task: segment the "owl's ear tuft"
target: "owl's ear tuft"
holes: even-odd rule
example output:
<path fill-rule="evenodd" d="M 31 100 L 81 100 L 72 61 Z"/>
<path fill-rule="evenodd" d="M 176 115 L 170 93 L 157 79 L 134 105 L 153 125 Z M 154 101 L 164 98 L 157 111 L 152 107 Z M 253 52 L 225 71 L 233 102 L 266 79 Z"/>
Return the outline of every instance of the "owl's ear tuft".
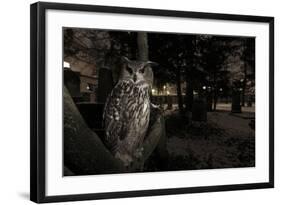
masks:
<path fill-rule="evenodd" d="M 121 60 L 123 63 L 127 63 L 131 61 L 125 56 L 123 56 L 122 55 Z"/>
<path fill-rule="evenodd" d="M 147 61 L 147 65 L 152 66 L 150 67 L 155 67 L 159 65 L 158 63 L 151 61 Z"/>

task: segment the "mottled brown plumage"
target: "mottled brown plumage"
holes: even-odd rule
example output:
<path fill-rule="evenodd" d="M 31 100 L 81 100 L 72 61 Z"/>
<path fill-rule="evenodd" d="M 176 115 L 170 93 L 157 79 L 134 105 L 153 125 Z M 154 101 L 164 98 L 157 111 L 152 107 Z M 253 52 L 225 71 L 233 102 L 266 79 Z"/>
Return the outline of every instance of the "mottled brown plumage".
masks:
<path fill-rule="evenodd" d="M 105 136 L 106 145 L 115 157 L 123 161 L 124 165 L 128 166 L 137 158 L 141 156 L 142 148 L 142 144 L 148 128 L 150 113 L 150 103 L 149 92 L 153 79 L 153 74 L 150 65 L 151 62 L 131 61 L 127 59 L 121 70 L 120 78 L 118 82 L 107 99 L 104 112 Z"/>

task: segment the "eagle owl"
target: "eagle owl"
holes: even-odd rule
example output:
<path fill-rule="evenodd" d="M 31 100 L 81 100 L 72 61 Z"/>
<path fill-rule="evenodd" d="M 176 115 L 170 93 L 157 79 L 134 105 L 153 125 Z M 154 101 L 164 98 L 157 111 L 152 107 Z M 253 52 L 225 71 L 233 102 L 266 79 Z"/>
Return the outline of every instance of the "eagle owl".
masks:
<path fill-rule="evenodd" d="M 123 60 L 123 66 L 121 67 L 119 80 L 108 97 L 106 102 L 104 111 L 105 139 L 105 143 L 115 157 L 121 160 L 127 168 L 135 159 L 136 159 L 141 157 L 143 149 L 142 146 L 148 128 L 150 115 L 150 100 L 149 91 L 151 88 L 153 81 L 153 73 L 151 67 L 154 63 L 149 61 L 134 61 L 124 57 Z"/>

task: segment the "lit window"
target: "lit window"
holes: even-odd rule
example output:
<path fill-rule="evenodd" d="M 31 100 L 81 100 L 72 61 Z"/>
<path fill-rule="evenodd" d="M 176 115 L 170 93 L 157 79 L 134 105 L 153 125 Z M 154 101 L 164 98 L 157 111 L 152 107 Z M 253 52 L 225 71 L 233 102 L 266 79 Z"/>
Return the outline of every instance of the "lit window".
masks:
<path fill-rule="evenodd" d="M 70 63 L 65 61 L 64 62 L 63 64 L 64 68 L 70 68 Z"/>

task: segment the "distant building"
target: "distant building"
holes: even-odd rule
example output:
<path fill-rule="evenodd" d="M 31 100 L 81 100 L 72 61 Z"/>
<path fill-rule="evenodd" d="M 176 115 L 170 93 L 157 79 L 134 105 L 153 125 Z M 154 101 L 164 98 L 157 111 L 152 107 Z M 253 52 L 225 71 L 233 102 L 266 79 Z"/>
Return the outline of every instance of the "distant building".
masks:
<path fill-rule="evenodd" d="M 97 97 L 98 81 L 98 77 L 96 75 L 94 76 L 80 75 L 80 92 L 86 94 L 88 94 L 90 99 L 89 101 L 92 102 L 97 102 Z"/>
<path fill-rule="evenodd" d="M 177 85 L 172 83 L 167 83 L 165 84 L 161 87 L 159 88 L 155 86 L 152 89 L 152 94 L 156 96 L 161 95 L 165 95 L 163 96 L 169 95 L 174 96 L 172 95 L 177 95 Z M 181 94 L 184 95 L 186 94 L 186 82 L 182 82 L 181 85 Z"/>
<path fill-rule="evenodd" d="M 95 103 L 97 100 L 98 77 L 97 75 L 87 76 L 89 75 L 83 75 L 79 72 L 75 71 L 73 71 L 69 68 L 64 68 L 64 82 L 65 86 L 69 89 L 70 94 L 76 102 L 90 102 Z"/>

